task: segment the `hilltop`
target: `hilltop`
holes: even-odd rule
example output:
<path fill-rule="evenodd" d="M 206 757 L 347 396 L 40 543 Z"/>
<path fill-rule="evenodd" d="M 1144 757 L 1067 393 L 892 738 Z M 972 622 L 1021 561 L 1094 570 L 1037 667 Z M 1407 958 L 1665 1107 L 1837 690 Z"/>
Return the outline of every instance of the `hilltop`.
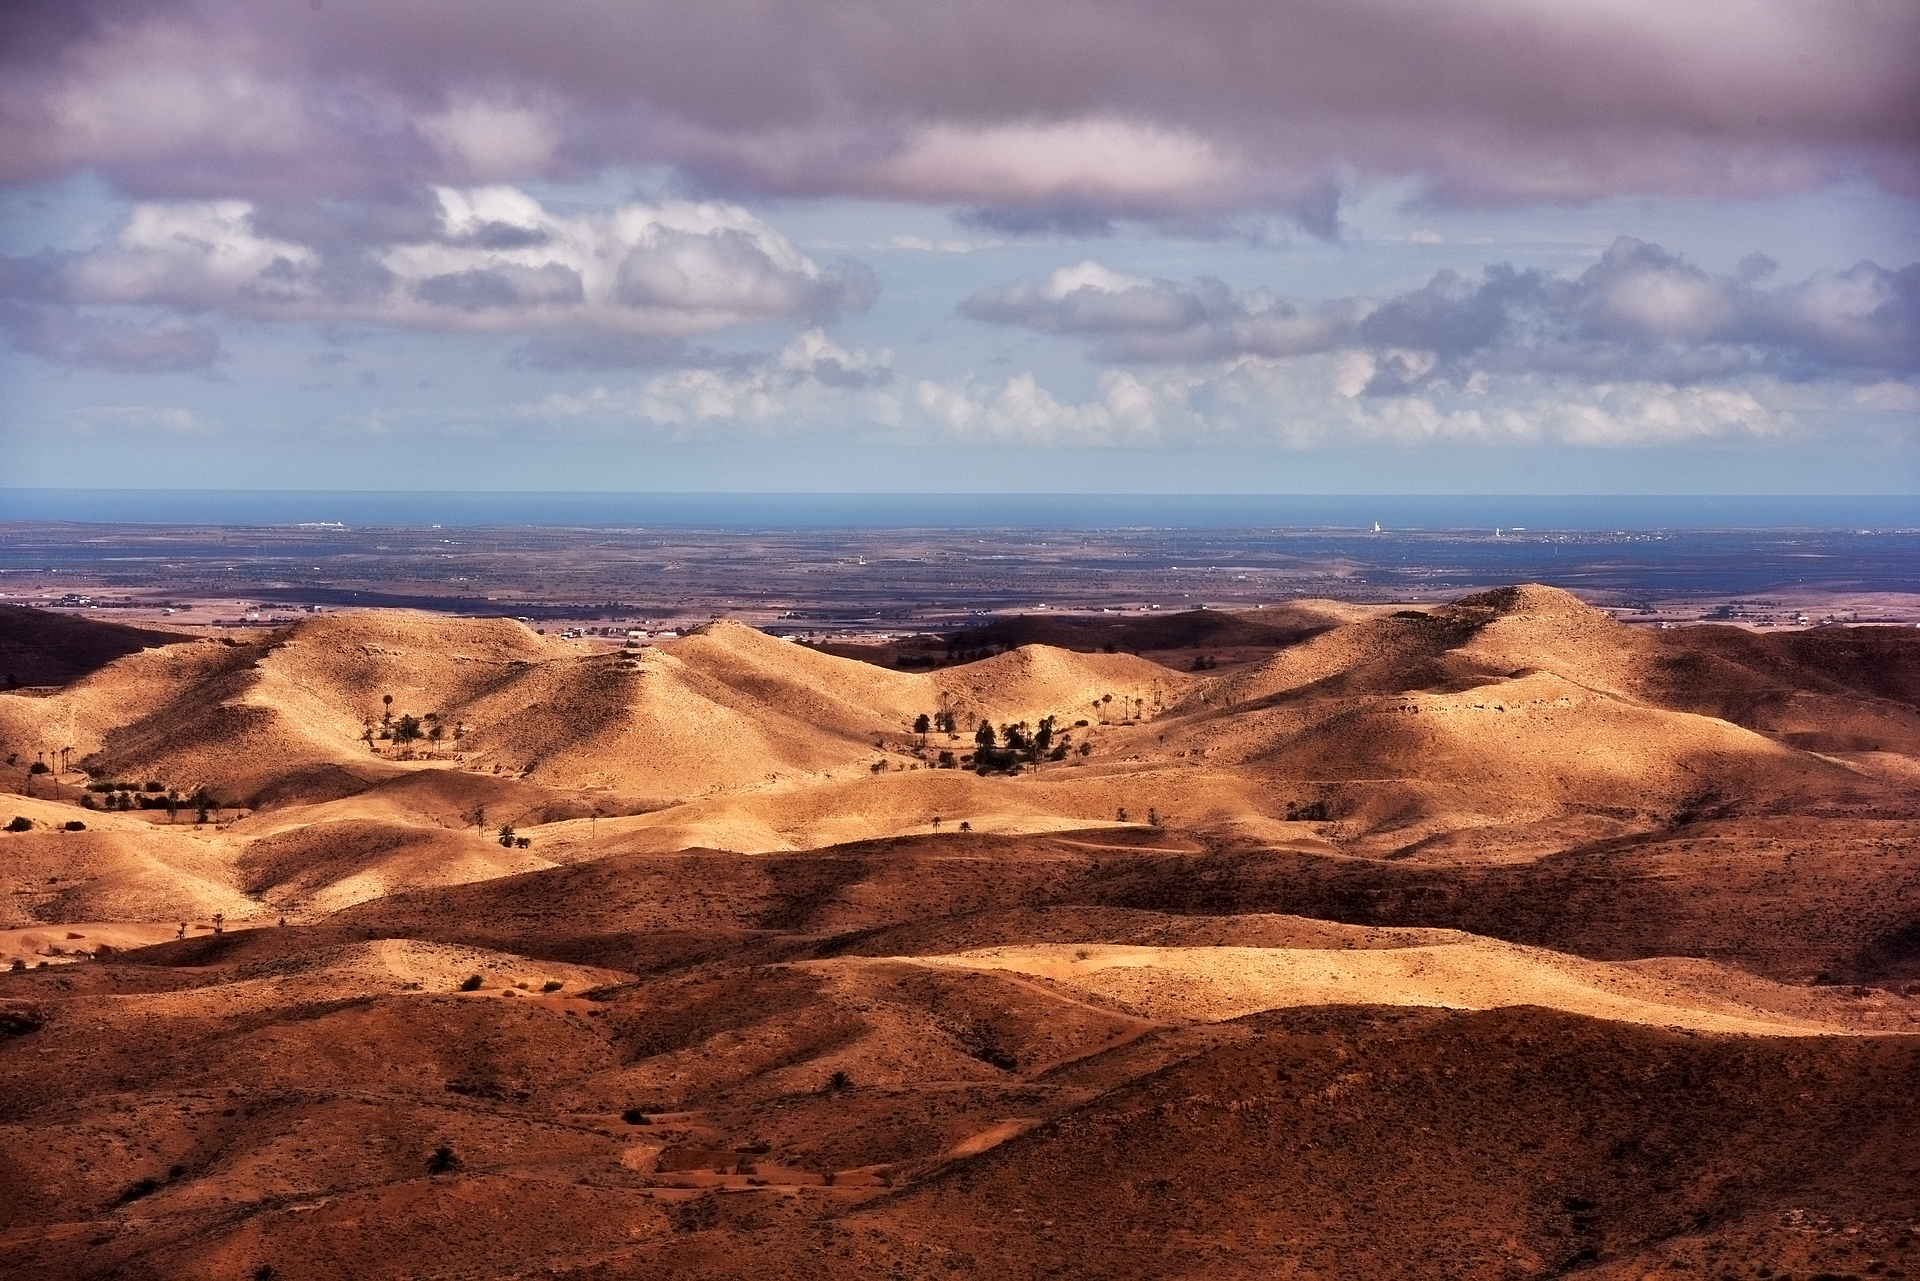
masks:
<path fill-rule="evenodd" d="M 142 650 L 191 640 L 188 635 L 130 626 L 57 612 L 12 605 L 0 606 L 0 688 L 63 685 L 125 656 Z"/>

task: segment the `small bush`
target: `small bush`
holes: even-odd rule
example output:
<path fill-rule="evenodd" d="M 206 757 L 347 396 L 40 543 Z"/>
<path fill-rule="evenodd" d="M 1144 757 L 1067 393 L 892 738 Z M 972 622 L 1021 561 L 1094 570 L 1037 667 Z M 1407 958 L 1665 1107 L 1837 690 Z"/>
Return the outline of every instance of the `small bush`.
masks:
<path fill-rule="evenodd" d="M 637 1107 L 628 1107 L 621 1114 L 622 1121 L 631 1126 L 649 1125 L 650 1121 L 646 1113 Z"/>
<path fill-rule="evenodd" d="M 465 992 L 477 991 L 481 988 L 483 980 L 477 973 L 464 980 L 459 986 L 459 990 Z"/>
<path fill-rule="evenodd" d="M 827 1087 L 830 1092 L 843 1092 L 853 1087 L 853 1080 L 845 1070 L 835 1070 L 830 1076 L 827 1083 Z"/>
<path fill-rule="evenodd" d="M 24 816 L 15 816 L 4 830 L 8 832 L 24 832 L 32 829 L 32 822 Z"/>
<path fill-rule="evenodd" d="M 86 830 L 86 825 L 83 821 L 75 820 L 69 820 L 64 825 L 64 830 L 72 832 L 82 831 Z"/>
<path fill-rule="evenodd" d="M 548 980 L 543 984 L 541 989 L 543 993 L 549 993 L 557 991 L 564 987 L 564 982 L 559 980 Z"/>
<path fill-rule="evenodd" d="M 448 1172 L 460 1162 L 450 1145 L 441 1144 L 432 1154 L 427 1164 L 428 1173 L 435 1175 Z"/>

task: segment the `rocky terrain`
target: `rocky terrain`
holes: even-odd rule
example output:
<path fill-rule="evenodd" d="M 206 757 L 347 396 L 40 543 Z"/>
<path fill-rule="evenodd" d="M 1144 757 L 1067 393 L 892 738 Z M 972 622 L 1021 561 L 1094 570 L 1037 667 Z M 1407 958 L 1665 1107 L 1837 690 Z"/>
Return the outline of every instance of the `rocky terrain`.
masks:
<path fill-rule="evenodd" d="M 1920 1277 L 1920 631 L 1871 625 L 1764 634 L 1714 626 L 1637 631 L 1555 589 L 1521 585 L 1416 608 L 1307 602 L 1200 619 L 1223 662 L 1191 671 L 1129 653 L 1103 625 L 974 634 L 975 661 L 894 671 L 720 621 L 678 640 L 618 651 L 495 621 L 384 611 L 318 615 L 243 643 L 12 617 L 6 638 L 40 687 L 1 694 L 0 848 L 0 1260 L 33 1277 L 1601 1277 Z"/>

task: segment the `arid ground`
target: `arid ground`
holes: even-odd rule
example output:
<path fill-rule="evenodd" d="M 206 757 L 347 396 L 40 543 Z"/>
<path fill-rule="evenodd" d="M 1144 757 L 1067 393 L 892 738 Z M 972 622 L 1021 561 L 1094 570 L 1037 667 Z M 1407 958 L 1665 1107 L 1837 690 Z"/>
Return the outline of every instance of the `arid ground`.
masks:
<path fill-rule="evenodd" d="M 1406 605 L 1302 599 L 1200 615 L 1209 636 L 981 632 L 926 671 L 859 661 L 723 620 L 644 647 L 557 637 L 518 622 L 369 609 L 224 636 L 169 634 L 6 608 L 0 642 L 36 687 L 0 695 L 0 890 L 0 1268 L 31 1278 L 739 1277 L 1920 1278 L 1920 632 L 1909 626 L 1635 628 L 1554 588 L 1519 586 Z"/>

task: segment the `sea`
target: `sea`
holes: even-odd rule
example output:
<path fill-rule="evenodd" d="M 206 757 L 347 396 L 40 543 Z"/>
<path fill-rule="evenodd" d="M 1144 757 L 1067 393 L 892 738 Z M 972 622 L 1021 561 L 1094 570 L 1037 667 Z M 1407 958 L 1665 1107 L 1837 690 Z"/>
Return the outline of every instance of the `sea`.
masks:
<path fill-rule="evenodd" d="M 510 526 L 601 528 L 664 527 L 734 529 L 820 528 L 1011 529 L 1035 530 L 1210 529 L 1372 530 L 1439 533 L 1477 531 L 1854 530 L 1888 532 L 1920 530 L 1920 496 L 1559 496 L 942 493 L 647 493 L 444 491 L 181 490 L 0 488 L 0 522 L 261 526 L 333 523 L 357 527 Z"/>

